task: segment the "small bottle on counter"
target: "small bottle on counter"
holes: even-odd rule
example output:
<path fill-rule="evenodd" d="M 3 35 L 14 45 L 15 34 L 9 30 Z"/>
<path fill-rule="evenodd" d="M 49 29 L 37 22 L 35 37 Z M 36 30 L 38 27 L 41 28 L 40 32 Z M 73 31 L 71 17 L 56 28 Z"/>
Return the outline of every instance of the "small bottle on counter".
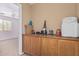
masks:
<path fill-rule="evenodd" d="M 61 29 L 57 29 L 56 32 L 56 36 L 59 37 L 61 36 Z"/>
<path fill-rule="evenodd" d="M 44 21 L 43 30 L 42 28 L 43 35 L 47 35 L 47 31 L 46 20 Z"/>

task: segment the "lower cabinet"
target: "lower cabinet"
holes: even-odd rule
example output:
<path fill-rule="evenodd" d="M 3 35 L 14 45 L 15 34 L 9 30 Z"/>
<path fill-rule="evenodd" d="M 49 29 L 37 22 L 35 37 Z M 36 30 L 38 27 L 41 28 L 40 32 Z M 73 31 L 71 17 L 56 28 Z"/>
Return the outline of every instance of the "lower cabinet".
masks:
<path fill-rule="evenodd" d="M 23 52 L 26 53 L 30 54 L 31 52 L 31 40 L 30 36 L 23 36 Z"/>
<path fill-rule="evenodd" d="M 26 53 L 37 56 L 41 55 L 40 54 L 40 42 L 41 42 L 40 38 L 32 36 L 24 36 L 23 43 L 23 52 Z"/>
<path fill-rule="evenodd" d="M 59 40 L 55 39 L 49 38 L 51 39 L 48 39 L 47 45 L 48 51 L 47 49 L 48 53 L 48 56 L 57 56 L 58 54 L 58 41 Z"/>
<path fill-rule="evenodd" d="M 23 52 L 26 53 L 36 56 L 41 56 L 39 55 L 44 56 L 79 56 L 79 41 L 74 39 L 75 40 L 69 39 L 64 39 L 58 38 L 54 38 L 39 36 L 33 36 L 29 35 L 27 36 L 23 36 Z"/>
<path fill-rule="evenodd" d="M 58 43 L 58 55 L 63 56 L 74 56 L 78 54 L 76 54 L 77 52 L 77 43 L 78 42 L 74 41 L 69 40 L 71 41 L 67 40 L 59 40 Z"/>
<path fill-rule="evenodd" d="M 76 55 L 79 56 L 79 42 L 77 41 L 76 51 Z"/>
<path fill-rule="evenodd" d="M 58 40 L 50 38 L 49 39 L 47 38 L 42 38 L 42 40 L 41 51 L 41 55 L 46 56 L 57 56 L 58 54 Z"/>
<path fill-rule="evenodd" d="M 41 42 L 41 55 L 43 56 L 47 56 L 48 54 L 48 49 L 47 44 L 48 46 L 47 42 L 48 44 L 48 38 L 40 38 L 42 39 Z"/>
<path fill-rule="evenodd" d="M 34 55 L 39 56 L 40 54 L 40 50 L 41 46 L 40 48 L 41 44 L 41 39 L 38 37 L 34 37 L 34 35 L 31 39 L 31 54 Z"/>

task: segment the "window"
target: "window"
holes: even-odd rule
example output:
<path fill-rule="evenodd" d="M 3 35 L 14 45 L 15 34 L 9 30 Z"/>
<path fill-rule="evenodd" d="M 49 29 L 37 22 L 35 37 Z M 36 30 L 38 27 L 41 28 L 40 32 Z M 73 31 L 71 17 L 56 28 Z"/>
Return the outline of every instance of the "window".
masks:
<path fill-rule="evenodd" d="M 11 25 L 12 27 L 11 23 L 12 25 L 11 21 L 5 20 L 0 19 L 0 31 L 10 31 L 11 29 Z"/>
<path fill-rule="evenodd" d="M 3 25 L 2 24 L 3 22 L 0 18 L 0 31 L 4 30 L 3 29 Z"/>

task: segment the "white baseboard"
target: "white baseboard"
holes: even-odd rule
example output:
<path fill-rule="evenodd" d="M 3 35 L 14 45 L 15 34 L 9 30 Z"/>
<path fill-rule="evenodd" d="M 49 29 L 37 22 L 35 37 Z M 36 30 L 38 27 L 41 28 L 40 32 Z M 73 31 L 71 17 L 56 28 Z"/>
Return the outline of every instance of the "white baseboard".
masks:
<path fill-rule="evenodd" d="M 20 55 L 18 56 L 22 56 L 24 53 L 24 52 L 22 52 L 18 54 Z"/>
<path fill-rule="evenodd" d="M 19 39 L 16 37 L 11 37 L 13 38 L 9 38 L 5 39 L 7 38 L 3 39 L 0 39 L 1 41 L 4 40 L 8 40 L 15 39 Z"/>

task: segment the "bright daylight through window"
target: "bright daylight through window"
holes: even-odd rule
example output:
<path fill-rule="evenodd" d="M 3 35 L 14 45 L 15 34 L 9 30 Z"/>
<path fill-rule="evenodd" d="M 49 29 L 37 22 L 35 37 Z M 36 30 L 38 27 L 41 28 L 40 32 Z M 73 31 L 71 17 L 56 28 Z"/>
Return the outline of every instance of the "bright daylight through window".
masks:
<path fill-rule="evenodd" d="M 4 20 L 0 19 L 0 31 L 11 31 L 12 24 L 11 21 L 7 20 Z"/>

